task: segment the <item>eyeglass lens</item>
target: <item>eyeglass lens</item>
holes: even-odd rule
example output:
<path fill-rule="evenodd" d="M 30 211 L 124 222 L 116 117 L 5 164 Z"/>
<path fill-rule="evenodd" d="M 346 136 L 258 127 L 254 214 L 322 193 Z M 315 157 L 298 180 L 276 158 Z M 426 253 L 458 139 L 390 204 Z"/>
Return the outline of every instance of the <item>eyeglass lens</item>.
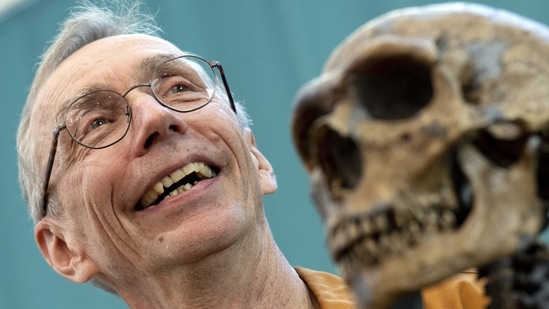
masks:
<path fill-rule="evenodd" d="M 71 103 L 65 114 L 65 124 L 69 133 L 76 142 L 89 148 L 103 148 L 111 145 L 123 138 L 128 130 L 131 120 L 131 114 L 129 105 L 125 97 L 133 89 L 146 86 L 150 87 L 154 96 L 159 103 L 172 110 L 182 112 L 189 112 L 200 108 L 209 103 L 215 94 L 217 80 L 216 76 L 208 62 L 202 58 L 191 56 L 183 56 L 165 62 L 153 72 L 150 84 L 139 84 L 132 87 L 125 93 L 121 94 L 111 90 L 103 90 L 93 91 L 82 96 Z"/>

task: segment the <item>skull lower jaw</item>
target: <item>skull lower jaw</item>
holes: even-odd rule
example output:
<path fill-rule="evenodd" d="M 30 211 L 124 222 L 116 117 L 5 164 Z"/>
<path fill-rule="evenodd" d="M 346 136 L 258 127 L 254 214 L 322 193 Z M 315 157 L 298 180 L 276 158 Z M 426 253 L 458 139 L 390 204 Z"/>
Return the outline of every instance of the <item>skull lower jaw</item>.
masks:
<path fill-rule="evenodd" d="M 480 207 L 474 209 L 467 220 L 459 229 L 455 230 L 425 234 L 417 242 L 415 246 L 407 250 L 382 256 L 376 264 L 370 264 L 367 256 L 357 256 L 352 254 L 340 255 L 336 262 L 343 276 L 355 292 L 360 303 L 367 309 L 385 308 L 401 295 L 419 290 L 466 269 L 484 265 L 500 257 L 511 255 L 521 246 L 521 239 L 537 233 L 541 225 L 541 206 L 538 212 L 527 213 L 523 216 L 515 216 L 509 217 L 503 212 Z M 511 233 L 498 233 L 503 222 Z M 350 252 L 358 253 L 363 252 L 359 242 Z"/>

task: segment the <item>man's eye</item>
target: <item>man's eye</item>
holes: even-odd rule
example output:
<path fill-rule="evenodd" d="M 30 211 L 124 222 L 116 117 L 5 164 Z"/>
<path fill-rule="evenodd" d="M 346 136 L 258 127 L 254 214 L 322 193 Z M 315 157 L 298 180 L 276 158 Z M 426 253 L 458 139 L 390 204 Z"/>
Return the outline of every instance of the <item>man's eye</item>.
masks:
<path fill-rule="evenodd" d="M 109 122 L 105 119 L 103 118 L 99 118 L 92 121 L 89 126 L 89 131 L 93 130 L 104 124 L 108 123 Z"/>
<path fill-rule="evenodd" d="M 187 86 L 182 84 L 178 84 L 171 88 L 171 93 L 178 93 L 187 91 L 191 90 Z"/>

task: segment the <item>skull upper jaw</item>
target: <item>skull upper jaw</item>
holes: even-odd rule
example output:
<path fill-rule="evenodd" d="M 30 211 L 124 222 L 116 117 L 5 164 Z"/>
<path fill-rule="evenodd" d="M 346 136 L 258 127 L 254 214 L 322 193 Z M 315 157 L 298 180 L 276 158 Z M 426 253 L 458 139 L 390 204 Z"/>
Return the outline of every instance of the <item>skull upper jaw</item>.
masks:
<path fill-rule="evenodd" d="M 402 239 L 411 236 L 386 226 L 382 236 L 370 226 L 382 224 L 378 218 L 385 211 L 402 211 L 395 209 L 383 208 L 378 206 L 391 204 L 371 201 L 360 195 L 348 198 L 343 202 L 330 196 L 322 171 L 316 170 L 312 171 L 313 193 L 317 207 L 326 218 L 326 226 L 328 233 L 328 244 L 335 260 L 342 274 L 353 289 L 358 300 L 366 308 L 385 308 L 398 297 L 408 292 L 415 291 L 440 281 L 460 271 L 484 265 L 500 257 L 510 255 L 520 248 L 523 238 L 532 237 L 538 233 L 543 224 L 544 210 L 535 191 L 534 178 L 524 177 L 523 168 L 535 168 L 535 152 L 526 153 L 510 170 L 495 167 L 473 148 L 466 147 L 460 155 L 462 160 L 477 161 L 477 169 L 464 171 L 475 179 L 471 182 L 472 187 L 492 183 L 495 195 L 478 188 L 474 198 L 477 204 L 489 203 L 490 207 L 473 207 L 465 220 L 459 227 L 429 228 L 427 223 L 421 225 L 419 230 L 414 234 L 413 245 L 402 247 Z M 368 213 L 361 211 L 365 204 L 373 205 Z M 518 190 L 514 192 L 509 190 L 503 183 L 509 183 Z M 348 226 L 350 221 L 354 221 L 356 225 L 352 231 Z M 367 224 L 359 221 L 369 221 L 367 231 L 360 229 Z M 391 235 L 396 235 L 400 238 L 397 245 Z M 346 232 L 341 230 L 342 221 L 347 228 Z M 375 248 L 366 243 L 375 242 Z M 341 241 L 346 243 L 348 247 L 342 247 Z M 509 205 L 519 206 L 510 210 Z"/>

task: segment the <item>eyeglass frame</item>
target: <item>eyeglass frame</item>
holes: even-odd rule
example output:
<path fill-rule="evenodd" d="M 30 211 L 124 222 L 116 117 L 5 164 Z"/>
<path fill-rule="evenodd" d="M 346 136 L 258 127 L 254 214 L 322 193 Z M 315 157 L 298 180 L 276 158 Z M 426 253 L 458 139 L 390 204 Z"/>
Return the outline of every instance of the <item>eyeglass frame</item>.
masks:
<path fill-rule="evenodd" d="M 53 132 L 53 136 L 47 163 L 42 192 L 42 202 L 41 209 L 43 213 L 41 217 L 42 218 L 46 217 L 48 212 L 49 196 L 49 185 L 54 162 L 58 146 L 59 136 L 62 130 L 67 129 L 66 123 L 64 123 L 56 126 Z M 183 57 L 191 57 L 205 62 L 211 68 L 214 75 L 214 88 L 217 87 L 217 81 L 218 77 L 213 68 L 217 69 L 230 104 L 231 109 L 237 114 L 237 109 L 222 66 L 220 62 L 215 60 L 209 61 L 199 56 L 189 54 L 187 55 L 181 55 L 170 59 L 165 62 L 168 62 Z M 176 110 L 168 106 L 157 98 L 157 96 L 152 90 L 152 96 L 160 105 L 177 112 L 182 113 L 189 113 L 202 108 L 210 103 L 213 99 L 213 97 L 205 104 L 197 108 L 185 111 Z M 82 144 L 75 140 L 73 136 L 69 134 L 74 141 L 84 147 L 92 149 L 101 149 L 109 147 L 117 143 L 125 137 L 131 124 L 131 110 L 129 110 L 129 115 L 130 123 L 128 124 L 128 128 L 121 138 L 112 143 L 102 147 L 94 148 Z M 148 87 L 152 89 L 152 80 L 147 83 L 139 83 L 130 87 L 122 94 L 118 93 L 124 98 L 128 93 L 137 88 L 144 87 Z M 100 90 L 101 91 L 113 91 L 108 89 Z"/>

